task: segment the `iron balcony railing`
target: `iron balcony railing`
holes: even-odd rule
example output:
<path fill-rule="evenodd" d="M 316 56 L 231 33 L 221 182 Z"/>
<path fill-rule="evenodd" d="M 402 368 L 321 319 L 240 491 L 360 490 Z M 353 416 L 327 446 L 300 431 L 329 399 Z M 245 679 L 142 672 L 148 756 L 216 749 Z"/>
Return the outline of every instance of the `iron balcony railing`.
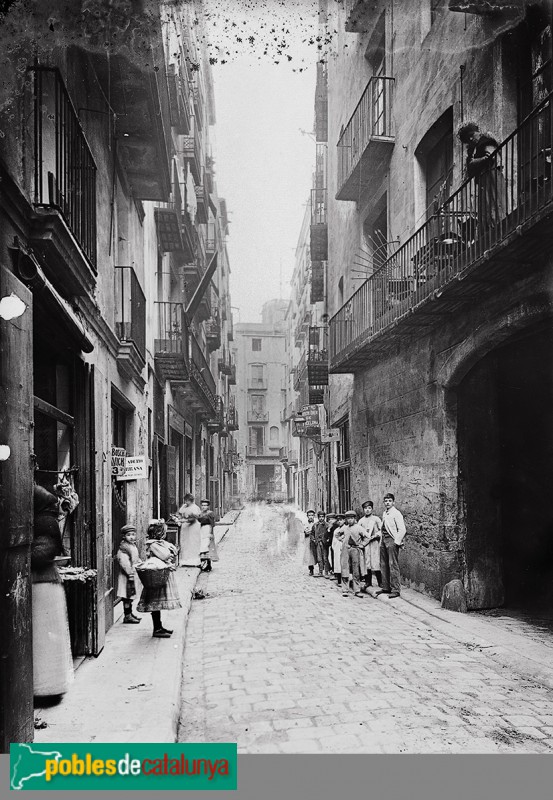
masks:
<path fill-rule="evenodd" d="M 338 142 L 338 191 L 341 188 L 359 162 L 370 142 L 376 139 L 392 140 L 393 136 L 392 115 L 392 98 L 394 79 L 387 76 L 371 77 L 359 102 Z"/>
<path fill-rule="evenodd" d="M 155 301 L 158 319 L 157 336 L 155 340 L 154 347 L 155 353 L 166 353 L 187 356 L 189 335 L 182 303 L 170 302 L 163 302 Z"/>
<path fill-rule="evenodd" d="M 204 393 L 210 404 L 214 409 L 216 403 L 215 399 L 216 393 L 216 388 L 214 379 L 208 362 L 194 334 L 190 330 L 189 335 L 190 350 L 189 351 L 189 361 L 188 365 L 190 374 Z"/>
<path fill-rule="evenodd" d="M 274 449 L 271 448 L 266 445 L 261 446 L 246 446 L 246 457 L 269 457 L 277 459 L 278 458 L 277 454 Z"/>
<path fill-rule="evenodd" d="M 331 369 L 348 358 L 370 339 L 384 331 L 431 296 L 436 297 L 464 271 L 489 258 L 492 251 L 513 234 L 519 236 L 552 211 L 553 102 L 551 93 L 496 150 L 489 158 L 489 167 L 478 176 L 464 182 L 456 192 L 359 288 L 330 321 Z"/>
<path fill-rule="evenodd" d="M 318 187 L 311 190 L 311 225 L 327 225 L 327 194 L 326 187 Z"/>
<path fill-rule="evenodd" d="M 255 389 L 266 390 L 267 388 L 267 379 L 264 377 L 255 377 L 251 376 L 248 381 L 248 389 L 251 390 L 257 390 Z"/>
<path fill-rule="evenodd" d="M 256 409 L 248 409 L 248 422 L 267 422 L 269 418 L 269 415 L 267 411 L 260 411 Z"/>
<path fill-rule="evenodd" d="M 230 430 L 238 430 L 239 427 L 237 410 L 234 404 L 230 404 L 227 413 L 227 425 Z"/>
<path fill-rule="evenodd" d="M 35 163 L 34 186 L 34 202 L 36 206 L 56 209 L 60 212 L 94 271 L 97 265 L 96 248 L 96 166 L 78 117 L 58 69 L 38 66 L 32 68 L 34 72 L 34 147 Z"/>
<path fill-rule="evenodd" d="M 144 360 L 146 356 L 146 306 L 145 297 L 133 267 L 116 267 L 116 331 L 120 341 L 132 341 Z"/>

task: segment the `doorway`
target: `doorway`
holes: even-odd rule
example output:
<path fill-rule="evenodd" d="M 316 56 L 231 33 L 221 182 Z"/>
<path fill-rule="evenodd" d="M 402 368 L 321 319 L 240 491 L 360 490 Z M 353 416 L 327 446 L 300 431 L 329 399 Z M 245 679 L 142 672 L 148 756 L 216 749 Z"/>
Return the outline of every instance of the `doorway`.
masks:
<path fill-rule="evenodd" d="M 458 432 L 460 485 L 465 507 L 466 528 L 466 580 L 469 609 L 501 607 L 553 614 L 553 512 L 548 498 L 553 470 L 553 330 L 548 327 L 492 351 L 473 367 L 458 388 Z"/>

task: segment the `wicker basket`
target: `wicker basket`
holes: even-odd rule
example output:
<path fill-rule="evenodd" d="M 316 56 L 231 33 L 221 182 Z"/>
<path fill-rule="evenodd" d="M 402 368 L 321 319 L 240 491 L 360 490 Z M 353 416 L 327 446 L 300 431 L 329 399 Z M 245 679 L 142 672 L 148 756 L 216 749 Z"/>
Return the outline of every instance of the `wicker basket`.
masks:
<path fill-rule="evenodd" d="M 159 588 L 165 585 L 169 579 L 170 569 L 169 567 L 158 569 L 141 568 L 137 565 L 136 572 L 142 583 L 145 588 Z"/>

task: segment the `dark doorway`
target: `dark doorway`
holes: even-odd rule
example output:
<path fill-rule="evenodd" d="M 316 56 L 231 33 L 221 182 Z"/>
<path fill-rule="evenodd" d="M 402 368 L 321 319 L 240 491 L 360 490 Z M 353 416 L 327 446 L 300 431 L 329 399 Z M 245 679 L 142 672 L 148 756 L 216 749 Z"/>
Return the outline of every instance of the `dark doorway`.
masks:
<path fill-rule="evenodd" d="M 465 549 L 469 608 L 490 608 L 496 606 L 553 612 L 553 512 L 549 498 L 553 465 L 553 330 L 540 331 L 495 350 L 479 362 L 466 377 L 458 390 L 458 422 L 460 478 L 466 513 L 467 537 Z"/>

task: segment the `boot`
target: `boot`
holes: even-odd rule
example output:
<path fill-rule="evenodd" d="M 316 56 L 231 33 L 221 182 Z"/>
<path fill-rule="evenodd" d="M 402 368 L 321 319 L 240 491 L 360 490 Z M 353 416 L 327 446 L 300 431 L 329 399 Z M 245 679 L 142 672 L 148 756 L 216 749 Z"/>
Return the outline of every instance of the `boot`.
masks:
<path fill-rule="evenodd" d="M 133 615 L 132 613 L 128 613 L 130 614 L 125 614 L 123 622 L 125 624 L 136 624 L 140 623 L 141 620 Z"/>

